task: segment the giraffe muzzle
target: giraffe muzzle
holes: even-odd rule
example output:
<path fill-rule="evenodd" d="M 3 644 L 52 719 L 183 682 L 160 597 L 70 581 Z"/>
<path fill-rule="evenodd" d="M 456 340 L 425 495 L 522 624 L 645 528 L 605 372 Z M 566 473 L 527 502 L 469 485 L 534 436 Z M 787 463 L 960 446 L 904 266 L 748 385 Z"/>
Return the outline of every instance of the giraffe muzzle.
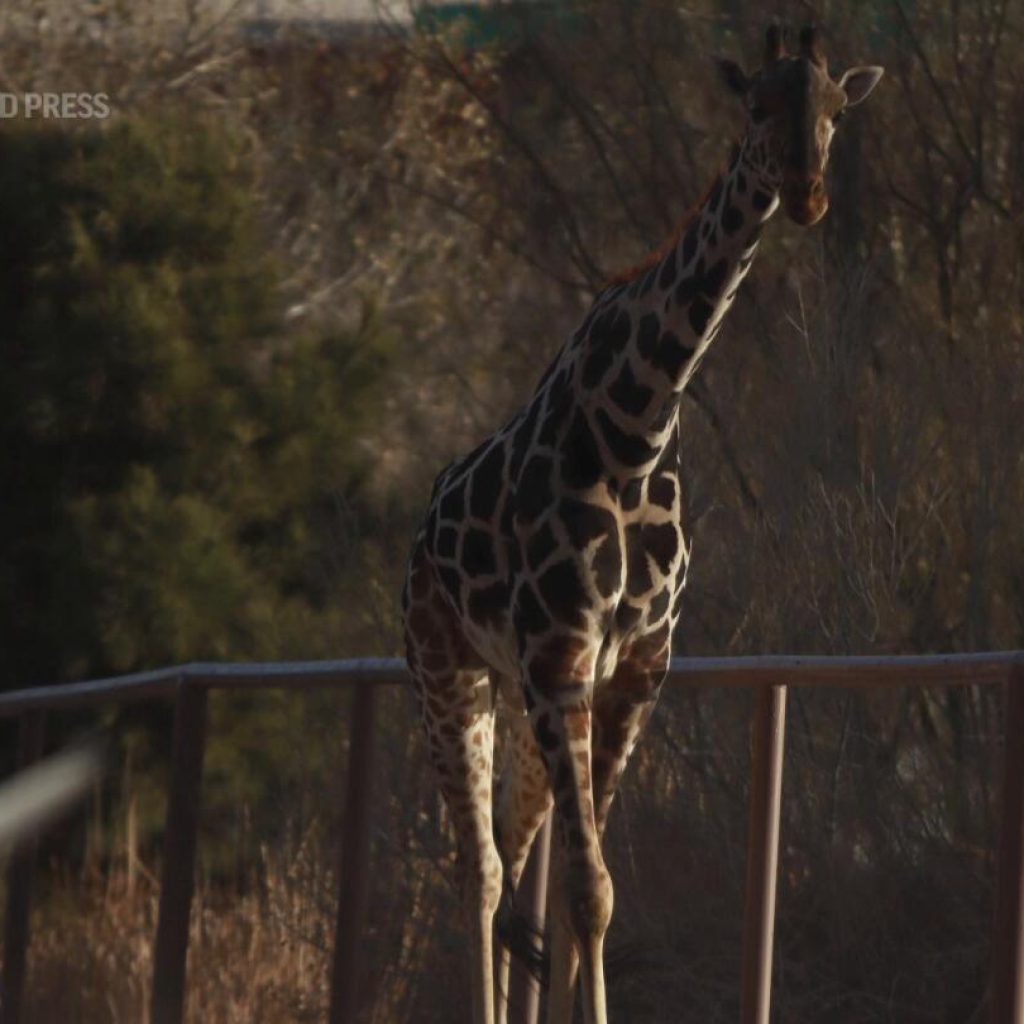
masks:
<path fill-rule="evenodd" d="M 781 191 L 782 204 L 787 216 L 800 226 L 809 226 L 820 220 L 828 209 L 828 196 L 821 175 L 808 178 L 786 178 Z"/>

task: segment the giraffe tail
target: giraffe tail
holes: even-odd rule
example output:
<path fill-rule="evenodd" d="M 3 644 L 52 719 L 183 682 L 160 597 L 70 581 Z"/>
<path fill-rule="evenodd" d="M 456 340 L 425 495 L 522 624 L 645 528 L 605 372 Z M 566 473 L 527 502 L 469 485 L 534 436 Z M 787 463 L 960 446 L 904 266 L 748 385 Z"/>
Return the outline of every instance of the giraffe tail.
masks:
<path fill-rule="evenodd" d="M 496 916 L 496 930 L 498 939 L 509 951 L 542 986 L 547 987 L 549 974 L 550 956 L 545 946 L 543 928 L 516 906 L 515 896 L 510 883 L 506 880 L 503 886 L 502 898 Z"/>

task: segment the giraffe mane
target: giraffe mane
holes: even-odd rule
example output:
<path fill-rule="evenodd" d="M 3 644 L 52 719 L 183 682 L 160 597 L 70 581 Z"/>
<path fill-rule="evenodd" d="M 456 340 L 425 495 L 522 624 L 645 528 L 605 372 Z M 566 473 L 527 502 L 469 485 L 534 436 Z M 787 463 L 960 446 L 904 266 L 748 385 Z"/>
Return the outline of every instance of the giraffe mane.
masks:
<path fill-rule="evenodd" d="M 656 266 L 679 241 L 694 219 L 701 204 L 697 204 L 693 209 L 689 210 L 676 227 L 671 235 L 659 246 L 650 252 L 640 261 L 616 272 L 607 278 L 603 283 L 603 287 L 609 287 L 628 283 Z"/>
<path fill-rule="evenodd" d="M 700 213 L 715 187 L 723 178 L 727 169 L 722 166 L 700 197 L 685 213 L 670 236 L 659 246 L 638 262 L 610 275 L 605 281 L 603 287 L 611 287 L 628 283 L 658 265 L 673 247 L 677 245 L 687 230 Z M 734 152 L 739 150 L 737 142 Z"/>

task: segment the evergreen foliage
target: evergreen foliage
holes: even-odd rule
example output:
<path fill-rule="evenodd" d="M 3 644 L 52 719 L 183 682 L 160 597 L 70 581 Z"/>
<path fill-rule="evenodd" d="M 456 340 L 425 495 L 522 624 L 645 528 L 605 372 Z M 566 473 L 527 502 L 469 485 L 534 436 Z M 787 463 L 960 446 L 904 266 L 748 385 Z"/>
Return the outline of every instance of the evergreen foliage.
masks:
<path fill-rule="evenodd" d="M 108 133 L 81 135 L 24 125 L 6 135 L 0 170 L 0 310 L 4 372 L 0 385 L 0 564 L 14 613 L 0 620 L 0 643 L 7 654 L 0 682 L 6 688 L 203 658 L 262 658 L 308 654 L 327 598 L 315 564 L 323 557 L 325 510 L 357 490 L 365 462 L 357 440 L 394 345 L 370 309 L 351 334 L 286 331 L 277 264 L 263 241 L 243 144 L 220 124 L 178 114 L 119 120 Z"/>

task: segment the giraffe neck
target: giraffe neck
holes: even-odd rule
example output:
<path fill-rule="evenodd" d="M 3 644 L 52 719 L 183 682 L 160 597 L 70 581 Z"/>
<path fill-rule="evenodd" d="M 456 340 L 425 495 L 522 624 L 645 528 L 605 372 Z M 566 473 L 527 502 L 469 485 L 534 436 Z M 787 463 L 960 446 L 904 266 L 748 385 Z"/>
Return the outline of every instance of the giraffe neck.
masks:
<path fill-rule="evenodd" d="M 577 398 L 603 443 L 605 463 L 619 479 L 645 475 L 656 463 L 674 428 L 681 394 L 718 331 L 752 262 L 764 224 L 777 208 L 780 182 L 774 168 L 759 161 L 760 148 L 748 138 L 739 148 L 730 165 L 718 179 L 685 231 L 658 261 L 600 295 L 576 339 L 584 344 L 580 372 L 576 378 Z"/>

